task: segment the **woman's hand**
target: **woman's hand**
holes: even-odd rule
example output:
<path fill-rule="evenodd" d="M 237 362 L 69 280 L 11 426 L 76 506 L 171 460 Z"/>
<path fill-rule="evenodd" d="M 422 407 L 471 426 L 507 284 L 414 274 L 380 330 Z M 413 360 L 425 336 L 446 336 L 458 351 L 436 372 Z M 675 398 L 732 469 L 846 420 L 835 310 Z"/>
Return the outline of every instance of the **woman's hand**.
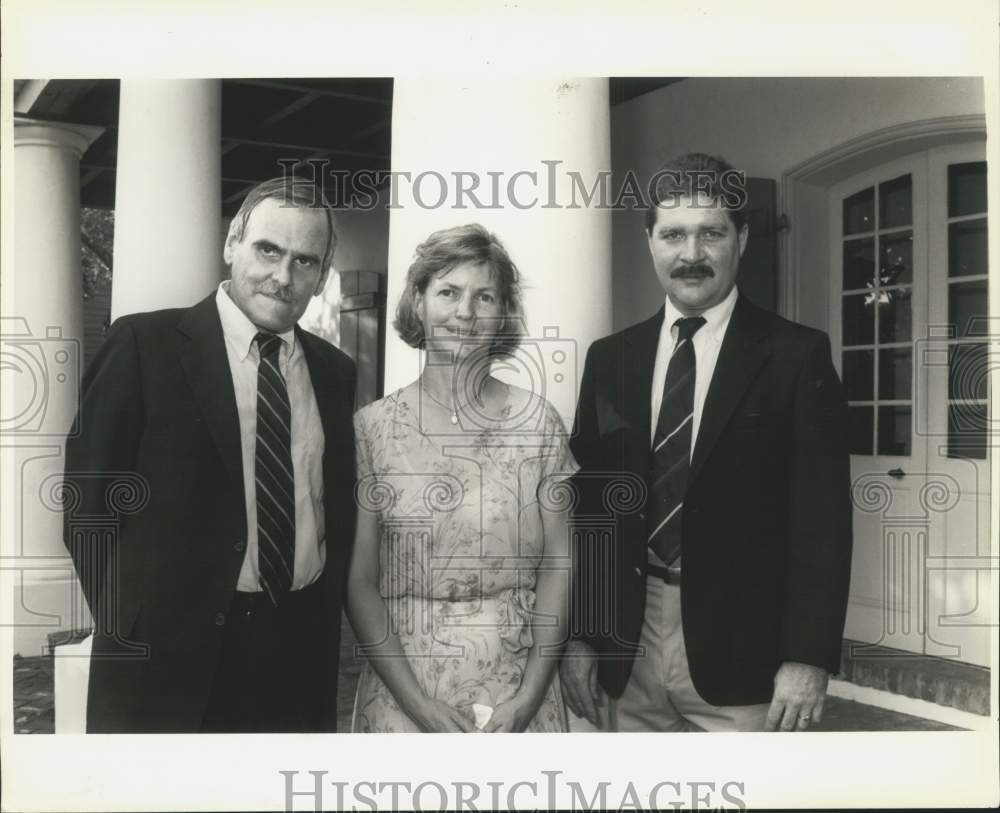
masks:
<path fill-rule="evenodd" d="M 542 698 L 529 697 L 525 692 L 519 691 L 512 699 L 496 706 L 490 719 L 482 729 L 483 733 L 517 733 L 525 731 L 537 712 Z"/>
<path fill-rule="evenodd" d="M 410 716 L 425 733 L 469 733 L 475 731 L 474 726 L 461 712 L 444 702 L 433 698 L 425 698 Z"/>

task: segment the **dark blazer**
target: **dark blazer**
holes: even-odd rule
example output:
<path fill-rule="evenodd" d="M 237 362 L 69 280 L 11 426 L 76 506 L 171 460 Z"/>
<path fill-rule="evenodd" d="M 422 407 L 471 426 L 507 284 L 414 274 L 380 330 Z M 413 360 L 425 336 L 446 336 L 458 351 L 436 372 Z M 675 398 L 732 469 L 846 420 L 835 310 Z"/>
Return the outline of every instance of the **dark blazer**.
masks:
<path fill-rule="evenodd" d="M 95 621 L 88 704 L 89 732 L 193 732 L 199 729 L 219 659 L 228 611 L 245 554 L 247 535 L 238 411 L 214 293 L 194 307 L 131 315 L 117 320 L 84 377 L 79 413 L 66 445 L 66 474 L 71 503 L 66 512 L 66 540 Z M 337 672 L 341 610 L 355 515 L 352 418 L 355 382 L 354 362 L 327 342 L 296 328 L 305 356 L 325 436 L 323 463 L 326 563 L 321 579 L 325 612 L 317 621 L 316 646 L 320 647 L 327 695 L 317 710 L 324 730 L 335 731 Z M 113 506 L 123 507 L 116 532 L 100 537 L 80 531 L 88 517 L 107 516 Z M 131 483 L 132 496 L 122 502 L 122 483 Z"/>
<path fill-rule="evenodd" d="M 682 570 L 682 620 L 691 677 L 701 697 L 713 705 L 740 705 L 769 702 L 777 669 L 782 661 L 804 662 L 837 673 L 846 611 L 852 544 L 849 460 L 846 438 L 846 402 L 833 365 L 827 335 L 757 308 L 740 295 L 721 346 L 694 449 L 683 513 Z M 592 644 L 600 655 L 599 680 L 612 697 L 621 696 L 630 676 L 644 615 L 646 554 L 645 494 L 650 466 L 650 395 L 657 342 L 664 315 L 663 308 L 652 319 L 595 342 L 588 351 L 571 447 L 580 465 L 578 523 L 595 532 L 578 534 L 573 626 L 575 636 Z M 615 479 L 634 492 L 634 499 L 613 498 Z"/>

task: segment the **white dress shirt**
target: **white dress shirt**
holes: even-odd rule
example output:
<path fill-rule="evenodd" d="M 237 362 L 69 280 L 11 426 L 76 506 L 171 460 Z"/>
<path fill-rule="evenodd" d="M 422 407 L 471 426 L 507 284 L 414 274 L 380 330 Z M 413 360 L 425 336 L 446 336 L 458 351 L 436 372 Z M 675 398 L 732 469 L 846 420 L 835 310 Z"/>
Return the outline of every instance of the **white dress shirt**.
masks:
<path fill-rule="evenodd" d="M 305 356 L 292 329 L 280 335 L 279 368 L 285 380 L 291 409 L 291 453 L 294 474 L 295 518 L 295 557 L 292 589 L 297 590 L 316 581 L 322 573 L 325 561 L 325 520 L 323 506 L 324 489 L 322 467 L 325 439 Z M 239 418 L 247 523 L 247 547 L 237 586 L 239 592 L 256 592 L 261 590 L 258 563 L 258 540 L 255 471 L 257 394 L 259 351 L 254 339 L 259 331 L 228 295 L 229 280 L 219 285 L 216 297 L 236 399 Z"/>
<path fill-rule="evenodd" d="M 735 285 L 725 299 L 700 315 L 707 321 L 693 336 L 692 341 L 696 362 L 691 444 L 692 455 L 698 433 L 705 401 L 718 358 L 719 353 L 738 295 Z M 650 442 L 652 446 L 661 405 L 667 368 L 676 344 L 678 331 L 674 324 L 676 320 L 684 317 L 667 297 L 665 301 L 665 316 L 660 332 L 651 388 L 651 415 Z"/>

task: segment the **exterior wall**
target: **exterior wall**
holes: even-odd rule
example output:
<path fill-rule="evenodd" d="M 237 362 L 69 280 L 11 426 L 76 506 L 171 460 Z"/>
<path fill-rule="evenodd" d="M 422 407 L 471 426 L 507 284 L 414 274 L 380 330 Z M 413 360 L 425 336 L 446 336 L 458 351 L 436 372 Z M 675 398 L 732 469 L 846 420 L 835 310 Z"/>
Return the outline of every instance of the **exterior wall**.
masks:
<path fill-rule="evenodd" d="M 388 258 L 389 220 L 389 212 L 385 205 L 385 191 L 379 195 L 375 208 L 368 210 L 345 210 L 337 212 L 337 218 L 339 242 L 334 259 L 334 266 L 339 271 L 374 271 L 381 274 L 386 274 Z"/>
<path fill-rule="evenodd" d="M 677 154 L 696 150 L 720 155 L 752 176 L 774 178 L 780 185 L 782 174 L 815 155 L 864 134 L 917 119 L 984 113 L 983 82 L 978 78 L 692 78 L 641 96 L 611 109 L 612 165 L 617 187 L 626 171 L 632 169 L 643 183 L 664 161 Z M 616 330 L 647 317 L 655 311 L 664 296 L 652 272 L 640 212 L 613 213 L 613 322 Z M 799 313 L 812 324 L 825 328 L 826 268 L 801 269 Z"/>

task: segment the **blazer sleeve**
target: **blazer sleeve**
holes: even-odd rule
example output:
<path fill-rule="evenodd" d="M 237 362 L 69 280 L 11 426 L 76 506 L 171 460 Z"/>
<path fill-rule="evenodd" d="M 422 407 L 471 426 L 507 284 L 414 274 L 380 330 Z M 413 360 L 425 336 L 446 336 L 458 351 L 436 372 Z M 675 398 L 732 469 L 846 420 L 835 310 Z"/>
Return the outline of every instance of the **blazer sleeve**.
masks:
<path fill-rule="evenodd" d="M 838 673 L 849 586 L 852 548 L 852 515 L 846 403 L 841 384 L 833 367 L 829 341 L 825 334 L 817 334 L 796 382 L 789 482 L 789 517 L 785 559 L 785 592 L 780 641 L 781 659 L 824 667 L 832 674 Z"/>
<path fill-rule="evenodd" d="M 596 402 L 596 364 L 594 347 L 590 346 L 586 357 L 574 425 L 569 446 L 579 468 L 571 481 L 576 497 L 577 532 L 572 542 L 573 571 L 571 585 L 570 638 L 588 643 L 598 651 L 602 650 L 602 638 L 598 620 L 606 615 L 605 608 L 600 605 L 605 592 L 599 588 L 608 577 L 607 569 L 601 565 L 607 562 L 607 552 L 598 548 L 597 535 L 579 532 L 586 516 L 595 514 L 595 501 L 600 499 L 599 491 L 594 493 L 598 480 L 591 475 L 604 469 L 599 453 L 599 433 Z"/>
<path fill-rule="evenodd" d="M 65 471 L 66 507 L 64 513 L 64 543 L 69 551 L 92 613 L 97 614 L 98 601 L 106 585 L 107 571 L 116 539 L 111 539 L 111 548 L 97 548 L 95 542 L 73 532 L 74 516 L 100 516 L 109 513 L 106 498 L 108 486 L 118 476 L 134 478 L 142 426 L 143 405 L 138 350 L 133 326 L 128 319 L 116 321 L 83 378 L 79 408 L 66 442 Z"/>

